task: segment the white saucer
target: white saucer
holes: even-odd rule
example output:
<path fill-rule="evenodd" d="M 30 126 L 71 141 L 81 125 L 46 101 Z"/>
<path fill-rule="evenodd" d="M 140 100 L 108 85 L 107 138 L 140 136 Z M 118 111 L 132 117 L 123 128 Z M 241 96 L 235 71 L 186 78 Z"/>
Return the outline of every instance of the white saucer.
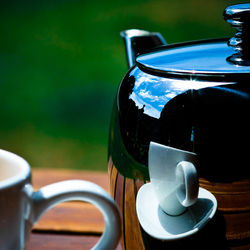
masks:
<path fill-rule="evenodd" d="M 157 199 L 154 194 L 151 183 L 145 184 L 139 189 L 136 200 L 136 209 L 138 218 L 141 225 L 144 230 L 150 235 L 155 238 L 162 240 L 175 240 L 187 237 L 198 232 L 214 215 L 216 211 L 217 207 L 217 201 L 213 194 L 203 188 L 199 188 L 199 193 L 197 202 L 192 206 L 188 208 L 184 213 L 178 216 L 171 216 L 165 213 L 160 207 Z"/>

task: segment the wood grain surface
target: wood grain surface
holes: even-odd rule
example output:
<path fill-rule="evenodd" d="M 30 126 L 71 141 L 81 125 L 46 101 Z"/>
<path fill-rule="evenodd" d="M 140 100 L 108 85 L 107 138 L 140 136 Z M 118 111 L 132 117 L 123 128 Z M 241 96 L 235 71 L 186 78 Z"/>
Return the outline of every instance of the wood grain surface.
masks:
<path fill-rule="evenodd" d="M 211 182 L 207 180 L 200 178 L 199 182 L 200 186 L 208 190 L 214 194 L 217 200 L 218 204 L 218 208 L 220 211 L 229 212 L 239 212 L 250 211 L 250 179 L 240 180 L 242 181 L 237 181 L 229 183 L 221 183 Z"/>
<path fill-rule="evenodd" d="M 48 250 L 65 249 L 90 249 L 97 241 L 103 232 L 104 226 L 104 221 L 102 215 L 99 210 L 90 204 L 82 202 L 67 202 L 56 206 L 44 214 L 37 224 L 34 226 L 28 246 L 28 250 L 40 250 L 44 249 Z M 99 185 L 112 194 L 118 205 L 123 216 L 122 221 L 122 230 L 121 245 L 116 249 L 133 249 L 134 246 L 140 246 L 140 250 L 145 248 L 141 230 L 135 211 L 135 202 L 137 192 L 144 182 L 137 180 L 129 179 L 122 176 L 112 164 L 112 161 L 109 161 L 108 173 L 97 172 L 65 170 L 41 169 L 33 169 L 33 185 L 35 190 L 46 185 L 63 180 L 76 179 L 91 181 Z M 224 223 L 225 237 L 229 242 L 231 249 L 250 249 L 250 180 L 244 180 L 239 182 L 227 183 L 213 183 L 204 179 L 200 179 L 200 185 L 210 191 L 215 195 L 218 202 L 218 214 L 223 217 Z M 111 188 L 109 190 L 109 183 Z"/>
<path fill-rule="evenodd" d="M 88 203 L 75 201 L 77 202 L 67 202 L 57 205 L 45 213 L 33 228 L 27 248 L 29 250 L 54 250 L 61 249 L 59 250 L 68 249 L 89 249 L 94 246 L 99 239 L 104 229 L 104 220 L 102 214 L 96 207 Z M 100 186 L 109 192 L 109 184 L 108 173 L 102 172 L 78 171 L 72 170 L 32 169 L 32 181 L 34 189 L 37 190 L 46 185 L 65 180 L 76 179 L 85 180 L 93 182 Z M 120 244 L 116 249 L 121 249 Z"/>
<path fill-rule="evenodd" d="M 32 172 L 32 182 L 35 190 L 36 189 L 43 187 L 42 186 L 54 183 L 55 182 L 66 180 L 75 179 L 85 180 L 93 182 L 97 184 L 103 188 L 107 191 L 109 191 L 109 183 L 108 174 L 107 172 L 89 171 L 82 171 L 63 169 L 64 170 L 54 169 L 33 169 Z"/>
<path fill-rule="evenodd" d="M 100 238 L 97 236 L 88 236 L 80 235 L 52 234 L 47 233 L 41 234 L 37 233 L 33 233 L 31 236 L 29 244 L 27 248 L 27 250 L 70 250 L 68 249 L 77 250 L 75 249 L 87 250 L 91 249 L 97 242 Z"/>
<path fill-rule="evenodd" d="M 206 244 L 210 246 L 218 243 L 212 243 L 215 239 L 220 241 L 221 246 L 227 246 L 231 249 L 250 249 L 250 181 L 249 179 L 228 183 L 216 183 L 200 178 L 199 181 L 201 187 L 205 188 L 214 194 L 218 203 L 218 210 L 214 219 L 196 238 L 194 237 L 198 247 L 202 245 L 202 242 L 206 242 L 209 234 L 214 239 Z M 172 249 L 171 246 L 176 250 L 176 245 L 172 244 L 164 245 L 165 243 L 155 240 L 146 235 L 141 228 L 136 215 L 135 206 L 136 196 L 139 189 L 144 183 L 144 180 L 130 179 L 125 177 L 118 172 L 110 159 L 109 166 L 110 184 L 113 196 L 120 208 L 123 219 L 123 234 L 121 242 L 124 249 L 144 249 L 150 245 L 163 249 L 167 248 Z M 190 241 L 189 243 L 185 242 L 191 245 L 195 242 Z M 183 247 L 182 244 L 180 241 L 180 247 Z"/>
<path fill-rule="evenodd" d="M 104 226 L 104 220 L 102 215 L 100 211 L 94 206 L 92 204 L 81 202 L 75 201 L 77 202 L 66 202 L 58 205 L 47 211 L 33 228 L 34 231 L 53 231 L 85 233 L 99 234 L 99 235 L 103 232 Z M 99 172 L 71 171 L 73 170 L 46 170 L 34 169 L 32 173 L 34 189 L 38 189 L 44 186 L 55 182 L 72 179 L 77 179 L 90 181 L 95 183 L 102 187 L 107 191 L 109 190 L 109 184 L 108 177 L 107 173 Z"/>
<path fill-rule="evenodd" d="M 100 236 L 85 235 L 75 235 L 65 234 L 37 233 L 33 233 L 30 238 L 29 243 L 27 247 L 27 250 L 88 250 L 92 248 L 97 242 L 99 240 Z M 117 250 L 122 250 L 122 249 L 121 245 L 118 245 L 116 249 Z"/>

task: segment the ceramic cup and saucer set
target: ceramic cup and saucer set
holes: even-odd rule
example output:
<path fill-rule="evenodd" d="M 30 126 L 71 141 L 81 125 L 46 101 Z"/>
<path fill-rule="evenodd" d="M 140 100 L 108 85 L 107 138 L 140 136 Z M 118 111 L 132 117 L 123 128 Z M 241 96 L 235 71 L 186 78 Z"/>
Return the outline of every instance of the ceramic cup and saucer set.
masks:
<path fill-rule="evenodd" d="M 67 201 L 77 200 L 92 203 L 102 212 L 105 222 L 105 227 L 104 232 L 98 243 L 92 249 L 115 249 L 119 241 L 121 232 L 120 219 L 120 213 L 118 207 L 108 193 L 103 189 L 97 185 L 91 182 L 80 180 L 72 180 L 64 181 L 45 186 L 35 192 L 32 187 L 31 180 L 31 170 L 29 164 L 22 158 L 8 151 L 0 150 L 0 238 L 0 250 L 21 250 L 26 249 L 28 239 L 32 227 L 46 211 L 57 204 Z"/>
<path fill-rule="evenodd" d="M 148 234 L 157 239 L 164 240 L 176 240 L 184 238 L 196 233 L 212 219 L 215 214 L 217 207 L 217 201 L 213 194 L 204 188 L 199 187 L 198 177 L 195 165 L 197 164 L 197 157 L 195 153 L 185 151 L 156 143 L 151 141 L 149 151 L 149 168 L 150 182 L 142 186 L 138 192 L 136 202 L 136 208 L 138 219 L 142 227 Z"/>

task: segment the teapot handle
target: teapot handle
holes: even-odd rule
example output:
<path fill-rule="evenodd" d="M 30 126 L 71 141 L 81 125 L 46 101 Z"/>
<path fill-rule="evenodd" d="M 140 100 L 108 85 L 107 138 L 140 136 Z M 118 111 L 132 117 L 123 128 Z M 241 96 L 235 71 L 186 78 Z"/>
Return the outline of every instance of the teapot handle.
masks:
<path fill-rule="evenodd" d="M 126 30 L 121 32 L 120 34 L 123 38 L 125 43 L 126 51 L 127 56 L 128 66 L 131 67 L 135 64 L 136 60 L 136 57 L 140 54 L 141 54 L 150 49 L 152 49 L 167 44 L 166 42 L 160 33 L 156 32 L 151 32 L 143 30 L 135 29 L 129 29 L 131 30 Z"/>

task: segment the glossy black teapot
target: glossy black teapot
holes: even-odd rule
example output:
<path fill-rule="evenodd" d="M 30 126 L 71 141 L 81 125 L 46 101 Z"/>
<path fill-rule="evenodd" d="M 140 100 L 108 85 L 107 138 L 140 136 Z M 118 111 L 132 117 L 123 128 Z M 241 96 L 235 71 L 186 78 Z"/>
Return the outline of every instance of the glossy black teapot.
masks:
<path fill-rule="evenodd" d="M 140 30 L 128 30 L 121 33 L 125 41 L 127 52 L 128 63 L 131 68 L 124 78 L 119 88 L 113 110 L 109 146 L 109 154 L 121 172 L 128 176 L 141 175 L 147 178 L 147 163 L 149 143 L 151 141 L 198 153 L 200 163 L 198 168 L 199 176 L 218 181 L 231 181 L 249 176 L 249 167 L 246 160 L 250 150 L 250 61 L 250 4 L 243 4 L 228 7 L 224 13 L 224 19 L 238 31 L 232 39 L 217 39 L 184 43 L 180 44 L 167 45 L 160 33 L 152 33 Z"/>
<path fill-rule="evenodd" d="M 248 158 L 250 150 L 250 4 L 242 4 L 226 8 L 224 18 L 238 31 L 232 39 L 217 39 L 168 45 L 160 34 L 139 30 L 128 30 L 121 33 L 126 45 L 128 63 L 130 68 L 119 87 L 113 108 L 110 127 L 108 158 L 108 164 L 111 192 L 120 209 L 122 216 L 122 237 L 121 242 L 123 249 L 189 249 L 227 249 L 232 246 L 249 247 L 250 217 L 250 169 Z M 206 188 L 215 195 L 218 202 L 218 211 L 212 221 L 205 228 L 195 235 L 185 240 L 180 240 L 173 242 L 163 241 L 150 237 L 140 226 L 136 212 L 136 199 L 138 190 L 149 180 L 148 165 L 148 157 L 149 145 L 150 141 L 197 153 L 199 159 L 198 170 L 200 186 Z"/>

